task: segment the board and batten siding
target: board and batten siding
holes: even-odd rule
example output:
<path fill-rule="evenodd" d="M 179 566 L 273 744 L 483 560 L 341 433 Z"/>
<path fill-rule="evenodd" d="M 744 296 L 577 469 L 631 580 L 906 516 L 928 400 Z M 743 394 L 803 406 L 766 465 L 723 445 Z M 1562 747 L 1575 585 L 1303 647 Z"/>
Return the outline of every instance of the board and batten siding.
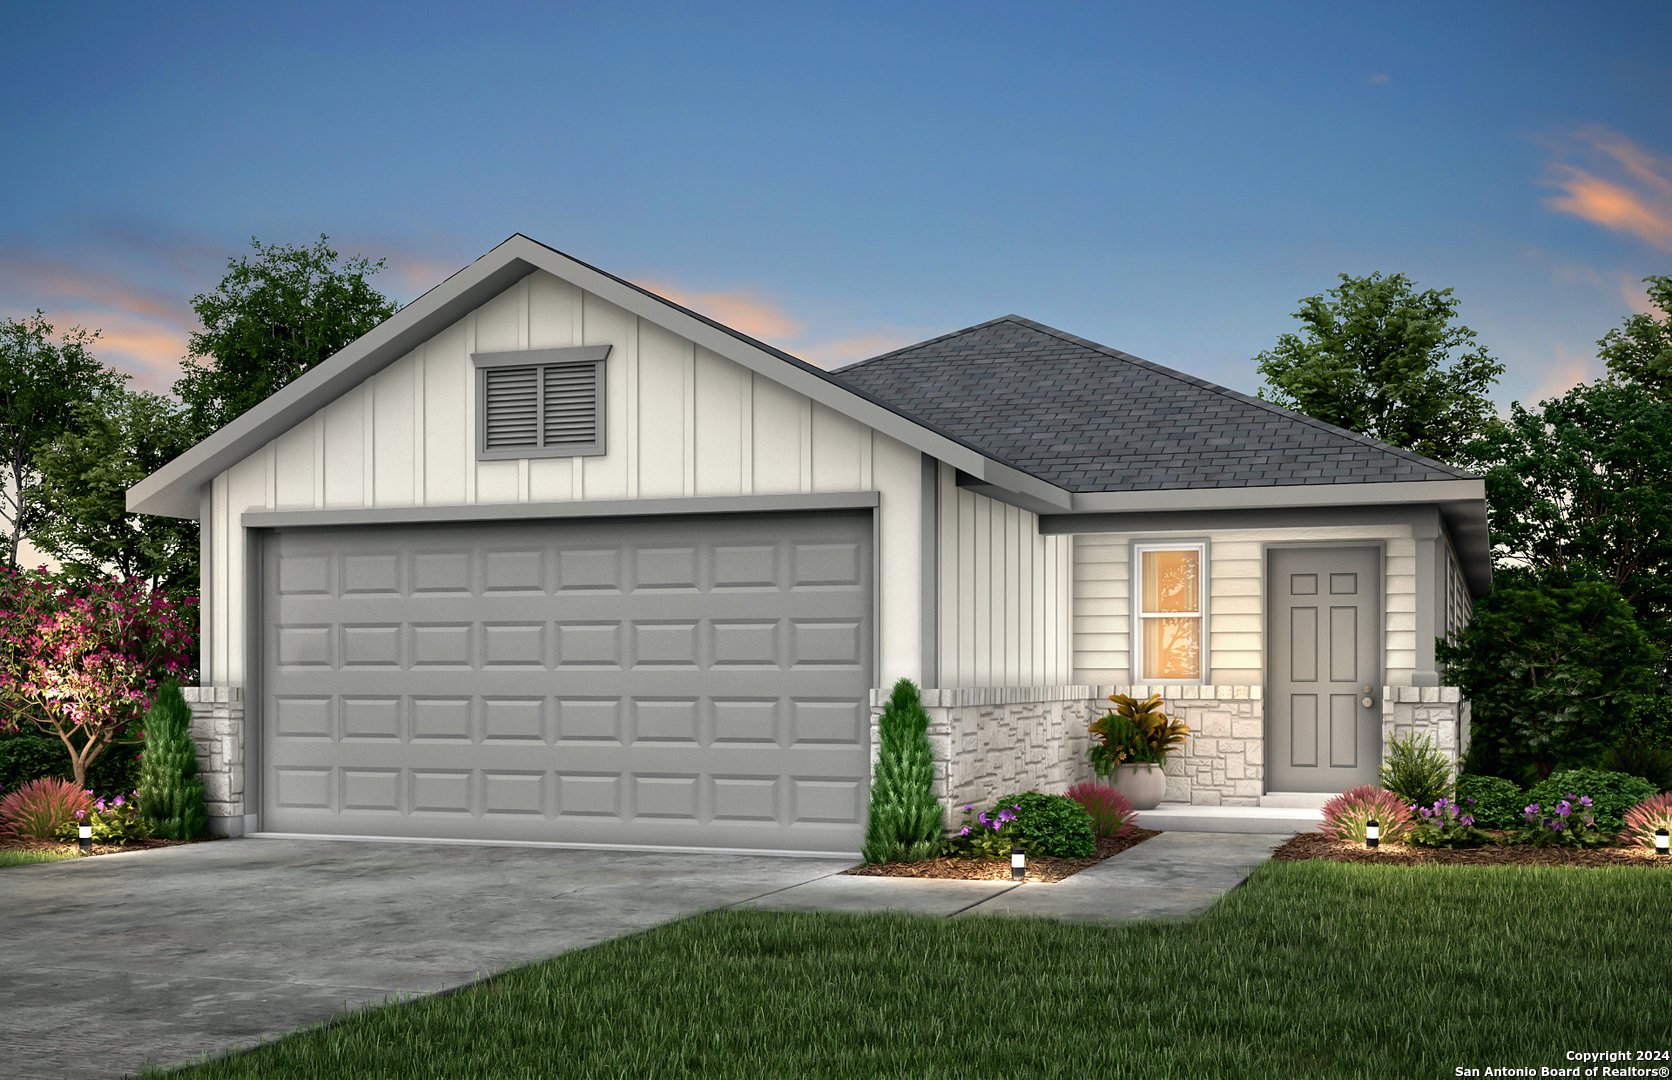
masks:
<path fill-rule="evenodd" d="M 878 491 L 879 678 L 883 686 L 900 676 L 920 677 L 922 624 L 919 618 L 922 478 L 919 452 L 541 270 L 522 280 L 211 481 L 211 601 L 204 614 L 211 668 L 206 684 L 245 684 L 246 552 L 240 516 L 245 511 L 362 508 Z M 607 344 L 612 346 L 607 362 L 607 455 L 591 457 L 477 461 L 473 353 Z"/>
<path fill-rule="evenodd" d="M 1262 685 L 1264 681 L 1264 567 L 1261 546 L 1274 543 L 1379 541 L 1385 543 L 1384 588 L 1384 684 L 1410 686 L 1416 663 L 1416 544 L 1408 525 L 1223 530 L 1194 534 L 1189 539 L 1208 538 L 1208 677 L 1202 681 L 1214 685 Z M 1090 534 L 1073 537 L 1073 684 L 1124 684 L 1135 682 L 1131 668 L 1131 542 L 1164 540 L 1172 537 L 1147 534 Z"/>
<path fill-rule="evenodd" d="M 1069 682 L 1071 664 L 1070 609 L 1071 537 L 1060 535 L 1041 536 L 1035 514 L 956 486 L 954 468 L 943 463 L 939 467 L 938 502 L 939 538 L 939 687 L 1011 687 L 1061 685 Z"/>

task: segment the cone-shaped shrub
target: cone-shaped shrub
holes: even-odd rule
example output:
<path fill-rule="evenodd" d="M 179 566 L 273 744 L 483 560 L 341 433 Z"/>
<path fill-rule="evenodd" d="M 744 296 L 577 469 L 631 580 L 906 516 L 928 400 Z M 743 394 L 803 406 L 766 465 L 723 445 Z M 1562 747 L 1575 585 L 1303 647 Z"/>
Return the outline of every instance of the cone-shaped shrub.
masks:
<path fill-rule="evenodd" d="M 907 678 L 897 681 L 879 720 L 879 755 L 870 792 L 870 811 L 862 856 L 867 863 L 917 861 L 937 857 L 943 837 L 943 809 L 932 793 L 933 770 L 932 751 L 926 735 L 929 718 L 922 705 L 917 686 Z"/>
<path fill-rule="evenodd" d="M 141 816 L 152 823 L 155 837 L 182 840 L 202 837 L 207 831 L 207 813 L 202 779 L 198 774 L 197 750 L 190 733 L 191 710 L 177 685 L 167 682 L 160 689 L 144 721 L 145 739 L 137 798 Z"/>

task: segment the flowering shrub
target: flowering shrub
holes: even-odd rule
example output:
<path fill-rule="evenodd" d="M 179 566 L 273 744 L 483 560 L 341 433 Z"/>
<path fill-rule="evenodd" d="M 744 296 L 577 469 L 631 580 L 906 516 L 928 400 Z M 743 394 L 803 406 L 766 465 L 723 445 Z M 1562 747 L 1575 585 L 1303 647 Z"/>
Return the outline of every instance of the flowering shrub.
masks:
<path fill-rule="evenodd" d="M 1066 795 L 1080 804 L 1091 818 L 1093 831 L 1097 837 L 1114 837 L 1124 830 L 1136 816 L 1128 799 L 1115 788 L 1106 784 L 1090 782 L 1072 786 Z"/>
<path fill-rule="evenodd" d="M 0 701 L 7 705 L 0 727 L 9 731 L 25 720 L 67 741 L 76 787 L 86 787 L 86 768 L 111 743 L 136 741 L 123 738 L 127 725 L 145 711 L 160 680 L 184 676 L 189 662 L 193 620 L 186 611 L 138 580 L 95 582 L 80 596 L 40 572 L 7 572 L 0 580 L 0 632 L 4 648 L 0 663 Z"/>
<path fill-rule="evenodd" d="M 135 839 L 144 839 L 151 836 L 153 831 L 149 822 L 142 818 L 132 797 L 116 796 L 113 800 L 96 799 L 92 810 L 76 811 L 75 820 L 58 826 L 54 834 L 57 839 L 68 842 L 78 841 L 80 824 L 91 825 L 91 839 L 96 843 L 119 844 Z"/>
<path fill-rule="evenodd" d="M 1354 788 L 1330 800 L 1323 808 L 1323 832 L 1327 835 L 1346 842 L 1363 843 L 1366 838 L 1366 825 L 1372 817 L 1379 822 L 1381 839 L 1385 841 L 1402 841 L 1408 836 L 1413 825 L 1411 808 L 1396 795 L 1381 788 L 1367 785 Z"/>
<path fill-rule="evenodd" d="M 1095 855 L 1096 844 L 1090 816 L 1078 802 L 1063 795 L 1051 795 L 1028 790 L 1022 794 L 1000 798 L 995 805 L 1011 808 L 1015 815 L 1015 830 L 1030 843 L 1030 854 L 1036 850 L 1039 855 L 1070 859 L 1089 858 Z"/>
<path fill-rule="evenodd" d="M 1538 803 L 1529 804 L 1523 811 L 1524 825 L 1517 834 L 1518 842 L 1541 846 L 1601 847 L 1608 843 L 1611 837 L 1598 828 L 1590 796 L 1579 796 L 1571 794 L 1544 808 Z"/>
<path fill-rule="evenodd" d="M 1622 843 L 1643 846 L 1654 851 L 1654 834 L 1656 829 L 1665 828 L 1672 832 L 1672 793 L 1655 795 L 1633 807 L 1625 816 L 1623 829 L 1619 838 Z"/>
<path fill-rule="evenodd" d="M 50 840 L 59 826 L 67 822 L 74 823 L 94 806 L 93 796 L 77 785 L 63 780 L 44 778 L 28 782 L 0 799 L 0 836 Z"/>
<path fill-rule="evenodd" d="M 1476 826 L 1476 818 L 1448 798 L 1440 798 L 1428 807 L 1413 806 L 1418 816 L 1409 836 L 1409 842 L 1419 845 L 1442 848 L 1463 848 L 1478 847 L 1492 842 L 1492 838 Z"/>
<path fill-rule="evenodd" d="M 1526 798 L 1527 803 L 1537 803 L 1547 808 L 1553 807 L 1564 798 L 1574 802 L 1579 796 L 1590 799 L 1585 805 L 1593 811 L 1598 829 L 1606 833 L 1615 833 L 1623 828 L 1625 812 L 1659 791 L 1651 782 L 1641 777 L 1620 773 L 1584 768 L 1554 773 L 1545 781 L 1532 788 Z"/>
<path fill-rule="evenodd" d="M 956 834 L 947 840 L 943 850 L 945 854 L 966 857 L 1007 859 L 1014 847 L 1021 846 L 1031 857 L 1034 846 L 1022 836 L 1016 825 L 1016 816 L 1020 808 L 1019 804 L 1002 808 L 992 813 L 983 812 L 976 816 L 974 804 L 967 804 L 962 825 Z"/>
<path fill-rule="evenodd" d="M 1464 774 L 1456 781 L 1456 801 L 1461 804 L 1467 804 L 1478 825 L 1484 828 L 1513 829 L 1521 823 L 1521 811 L 1528 801 L 1527 793 L 1512 781 L 1500 777 Z"/>

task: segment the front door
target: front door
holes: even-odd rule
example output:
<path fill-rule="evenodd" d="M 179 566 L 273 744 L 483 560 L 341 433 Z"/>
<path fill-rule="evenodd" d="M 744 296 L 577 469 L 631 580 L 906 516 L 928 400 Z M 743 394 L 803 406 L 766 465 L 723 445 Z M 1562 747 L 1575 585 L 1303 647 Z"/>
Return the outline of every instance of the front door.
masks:
<path fill-rule="evenodd" d="M 1274 548 L 1268 551 L 1268 639 L 1270 643 L 1267 700 L 1267 792 L 1338 792 L 1376 782 L 1382 749 L 1380 700 L 1382 639 L 1379 552 L 1375 547 Z"/>

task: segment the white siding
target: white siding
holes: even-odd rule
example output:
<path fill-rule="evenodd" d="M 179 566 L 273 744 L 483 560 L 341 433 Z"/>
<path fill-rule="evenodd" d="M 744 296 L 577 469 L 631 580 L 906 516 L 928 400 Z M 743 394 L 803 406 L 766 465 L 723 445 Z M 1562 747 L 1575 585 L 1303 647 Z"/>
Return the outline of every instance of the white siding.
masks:
<path fill-rule="evenodd" d="M 1415 662 L 1416 550 L 1409 526 L 1390 525 L 1292 529 L 1246 529 L 1209 531 L 1178 539 L 1208 538 L 1208 682 L 1217 685 L 1262 685 L 1264 681 L 1263 545 L 1288 542 L 1383 541 L 1386 547 L 1384 574 L 1385 684 L 1410 685 Z M 1130 543 L 1134 540 L 1166 540 L 1166 533 L 1080 535 L 1075 538 L 1073 561 L 1073 684 L 1131 684 L 1131 599 Z"/>
<path fill-rule="evenodd" d="M 1071 664 L 1070 603 L 1071 537 L 1039 535 L 1037 515 L 955 486 L 955 471 L 944 463 L 939 470 L 939 687 L 1035 686 L 1067 683 Z"/>
<path fill-rule="evenodd" d="M 205 611 L 211 668 L 204 681 L 227 686 L 245 683 L 245 538 L 238 516 L 249 510 L 388 507 L 878 490 L 879 685 L 920 674 L 921 476 L 918 452 L 545 272 L 538 272 L 500 294 L 212 481 L 211 600 Z M 596 457 L 477 462 L 472 352 L 611 344 L 607 367 L 607 454 Z"/>

